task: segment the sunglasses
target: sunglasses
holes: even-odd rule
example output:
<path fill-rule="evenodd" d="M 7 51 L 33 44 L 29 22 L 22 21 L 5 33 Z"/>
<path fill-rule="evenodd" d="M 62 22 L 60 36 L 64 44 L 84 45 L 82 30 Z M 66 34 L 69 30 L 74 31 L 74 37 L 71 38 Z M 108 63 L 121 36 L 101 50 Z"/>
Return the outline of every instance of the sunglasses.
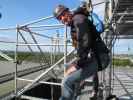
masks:
<path fill-rule="evenodd" d="M 71 14 L 69 12 L 65 12 L 61 14 L 58 18 L 58 20 L 62 22 L 63 23 L 67 23 L 71 20 L 68 20 L 71 18 Z"/>
<path fill-rule="evenodd" d="M 60 20 L 64 19 L 66 13 L 65 12 L 61 14 L 57 19 Z"/>

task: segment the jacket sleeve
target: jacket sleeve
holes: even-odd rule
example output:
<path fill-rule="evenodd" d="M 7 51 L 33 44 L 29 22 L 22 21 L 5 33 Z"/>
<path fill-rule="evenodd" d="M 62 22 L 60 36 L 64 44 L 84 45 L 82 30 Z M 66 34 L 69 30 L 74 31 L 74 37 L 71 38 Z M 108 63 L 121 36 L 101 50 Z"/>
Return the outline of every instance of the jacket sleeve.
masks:
<path fill-rule="evenodd" d="M 79 57 L 78 64 L 79 67 L 84 67 L 87 62 L 88 56 L 89 50 L 90 52 L 91 44 L 91 38 L 92 40 L 91 31 L 91 25 L 88 21 L 87 17 L 83 15 L 77 15 L 75 16 L 73 22 L 74 20 L 74 25 L 76 30 L 77 36 L 77 56 Z"/>
<path fill-rule="evenodd" d="M 71 33 L 72 45 L 74 48 L 77 48 L 77 35 L 76 31 L 74 27 L 71 27 Z"/>

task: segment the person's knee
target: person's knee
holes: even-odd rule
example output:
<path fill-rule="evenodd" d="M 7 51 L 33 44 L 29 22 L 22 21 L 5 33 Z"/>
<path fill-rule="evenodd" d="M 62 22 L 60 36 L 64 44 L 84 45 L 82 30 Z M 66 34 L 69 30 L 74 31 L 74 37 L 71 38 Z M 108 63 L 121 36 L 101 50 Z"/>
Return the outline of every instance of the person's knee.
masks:
<path fill-rule="evenodd" d="M 62 82 L 62 87 L 64 90 L 62 91 L 69 91 L 69 94 L 72 94 L 73 90 L 73 84 L 74 84 L 71 80 L 71 79 L 67 77 L 68 78 L 64 78 L 64 80 Z"/>
<path fill-rule="evenodd" d="M 69 83 L 70 84 L 68 81 L 69 81 L 69 78 L 68 77 L 64 77 L 64 80 L 63 78 L 62 83 L 63 87 L 64 85 Z"/>
<path fill-rule="evenodd" d="M 67 77 L 63 79 L 62 83 L 63 87 L 68 88 L 70 88 L 72 90 L 74 82 L 70 79 L 72 78 Z"/>
<path fill-rule="evenodd" d="M 71 99 L 73 92 L 72 87 L 71 89 L 72 86 L 66 78 L 64 81 L 63 79 L 62 86 L 62 96 L 60 100 L 71 100 Z"/>

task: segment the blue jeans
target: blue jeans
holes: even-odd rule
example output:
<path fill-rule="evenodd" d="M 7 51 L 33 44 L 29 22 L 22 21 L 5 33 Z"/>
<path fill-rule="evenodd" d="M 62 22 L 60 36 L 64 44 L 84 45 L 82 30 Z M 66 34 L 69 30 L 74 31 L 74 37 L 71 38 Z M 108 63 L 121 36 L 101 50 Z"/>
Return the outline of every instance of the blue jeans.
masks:
<path fill-rule="evenodd" d="M 63 79 L 62 84 L 62 94 L 60 98 L 60 100 L 76 100 L 76 98 L 74 98 L 74 90 L 75 84 L 80 84 L 81 81 L 93 75 L 94 74 L 96 74 L 98 70 L 98 65 L 97 61 L 95 57 L 93 57 L 90 59 L 91 60 L 87 62 L 86 66 L 83 66 L 83 68 L 81 68 L 67 76 Z M 103 54 L 99 57 L 104 60 L 101 61 L 103 66 L 107 66 L 109 60 L 107 55 L 105 54 Z"/>

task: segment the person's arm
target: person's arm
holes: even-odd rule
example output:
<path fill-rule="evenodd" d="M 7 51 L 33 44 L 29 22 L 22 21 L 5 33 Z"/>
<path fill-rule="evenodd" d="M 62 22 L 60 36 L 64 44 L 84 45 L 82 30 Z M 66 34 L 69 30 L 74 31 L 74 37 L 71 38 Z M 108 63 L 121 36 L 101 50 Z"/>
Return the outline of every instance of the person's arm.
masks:
<path fill-rule="evenodd" d="M 66 64 L 65 65 L 65 76 L 66 76 L 76 71 L 77 70 L 76 65 L 77 67 L 77 62 L 78 58 L 76 56 L 75 58 L 71 60 L 71 61 Z"/>
<path fill-rule="evenodd" d="M 72 45 L 76 50 L 77 47 L 77 35 L 76 30 L 73 25 L 72 27 L 71 25 L 71 33 Z"/>
<path fill-rule="evenodd" d="M 92 29 L 91 31 L 92 27 L 92 26 L 87 17 L 81 14 L 78 14 L 80 15 L 76 15 L 73 19 L 74 21 L 74 25 L 76 29 L 76 33 L 78 34 L 77 37 L 77 42 L 78 40 L 77 47 L 77 55 L 80 59 L 78 61 L 78 66 L 79 68 L 84 67 L 87 62 L 88 58 L 88 54 L 90 50 L 91 46 L 92 36 L 91 37 Z"/>
<path fill-rule="evenodd" d="M 64 72 L 65 76 L 69 75 L 77 70 L 76 65 L 77 64 L 70 64 L 66 70 L 65 68 L 65 74 Z"/>
<path fill-rule="evenodd" d="M 70 34 L 73 34 L 71 35 L 72 41 L 72 45 L 76 50 L 77 46 L 77 34 L 78 33 L 74 32 Z"/>

